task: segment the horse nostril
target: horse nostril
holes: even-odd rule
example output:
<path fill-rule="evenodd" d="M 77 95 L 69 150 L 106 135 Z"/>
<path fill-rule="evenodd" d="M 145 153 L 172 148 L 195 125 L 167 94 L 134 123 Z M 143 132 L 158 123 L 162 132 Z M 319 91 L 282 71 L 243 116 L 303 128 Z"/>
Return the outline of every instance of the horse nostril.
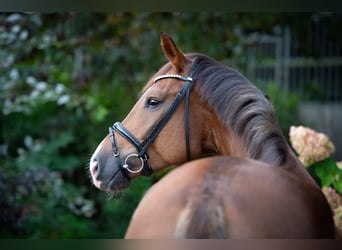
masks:
<path fill-rule="evenodd" d="M 99 170 L 99 166 L 98 162 L 94 157 L 91 161 L 90 166 L 90 171 L 92 176 L 96 178 L 98 175 Z"/>

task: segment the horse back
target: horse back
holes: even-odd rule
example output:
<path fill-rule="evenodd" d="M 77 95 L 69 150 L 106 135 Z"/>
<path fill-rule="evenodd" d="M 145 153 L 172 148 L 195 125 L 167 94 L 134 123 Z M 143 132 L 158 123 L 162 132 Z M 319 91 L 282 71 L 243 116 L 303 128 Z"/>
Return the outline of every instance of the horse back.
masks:
<path fill-rule="evenodd" d="M 228 157 L 211 157 L 190 162 L 172 171 L 152 187 L 143 198 L 136 210 L 126 233 L 126 238 L 330 238 L 334 237 L 334 227 L 330 208 L 322 192 L 310 182 L 301 179 L 280 167 L 271 166 L 258 161 Z"/>

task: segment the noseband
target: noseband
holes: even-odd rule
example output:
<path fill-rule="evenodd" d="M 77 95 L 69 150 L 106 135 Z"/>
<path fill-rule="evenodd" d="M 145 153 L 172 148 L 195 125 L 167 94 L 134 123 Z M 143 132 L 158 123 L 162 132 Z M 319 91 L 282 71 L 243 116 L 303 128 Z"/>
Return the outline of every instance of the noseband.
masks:
<path fill-rule="evenodd" d="M 133 174 L 141 172 L 146 176 L 150 176 L 153 171 L 147 162 L 149 158 L 147 151 L 150 146 L 169 120 L 183 99 L 185 98 L 185 135 L 186 147 L 187 161 L 191 159 L 190 154 L 189 129 L 189 95 L 193 84 L 193 80 L 192 76 L 194 71 L 194 65 L 193 63 L 188 77 L 175 74 L 167 74 L 159 76 L 154 79 L 154 82 L 168 78 L 172 78 L 184 81 L 184 84 L 169 107 L 144 140 L 141 142 L 119 122 L 114 123 L 113 127 L 109 127 L 109 134 L 111 138 L 112 147 L 114 155 L 118 162 L 119 167 L 121 171 L 126 178 L 130 178 L 128 172 Z M 136 148 L 137 153 L 129 154 L 122 165 L 120 158 L 120 154 L 116 144 L 114 130 L 118 133 Z M 139 168 L 135 170 L 130 168 L 128 161 L 135 158 L 139 159 L 141 164 Z"/>

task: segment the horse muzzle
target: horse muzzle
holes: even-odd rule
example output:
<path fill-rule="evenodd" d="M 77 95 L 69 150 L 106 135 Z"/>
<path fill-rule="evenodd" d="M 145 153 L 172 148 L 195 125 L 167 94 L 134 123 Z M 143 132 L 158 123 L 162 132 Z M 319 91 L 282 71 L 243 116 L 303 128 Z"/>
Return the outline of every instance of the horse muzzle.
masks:
<path fill-rule="evenodd" d="M 93 155 L 90 160 L 89 167 L 91 178 L 94 185 L 99 189 L 105 191 L 116 191 L 124 189 L 128 187 L 130 183 L 130 177 L 126 171 L 122 171 L 122 166 L 119 165 L 115 157 L 111 154 L 106 153 L 106 150 L 103 145 L 103 141 L 98 147 Z M 129 163 L 133 163 L 133 159 L 128 159 Z"/>

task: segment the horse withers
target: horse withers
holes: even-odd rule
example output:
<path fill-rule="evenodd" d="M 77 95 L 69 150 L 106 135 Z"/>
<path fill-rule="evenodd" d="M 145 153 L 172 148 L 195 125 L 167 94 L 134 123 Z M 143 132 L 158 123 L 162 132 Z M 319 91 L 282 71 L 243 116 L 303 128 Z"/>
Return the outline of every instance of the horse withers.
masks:
<path fill-rule="evenodd" d="M 139 99 L 122 123 L 117 122 L 109 129 L 109 133 L 99 145 L 90 160 L 90 171 L 94 185 L 103 191 L 114 192 L 127 188 L 131 180 L 141 175 L 147 176 L 170 165 L 179 165 L 177 169 L 172 171 L 151 189 L 141 202 L 136 211 L 126 234 L 128 238 L 179 237 L 221 238 L 229 237 L 326 238 L 335 237 L 335 231 L 331 210 L 321 190 L 302 165 L 286 141 L 276 120 L 272 105 L 267 97 L 240 73 L 224 65 L 205 55 L 197 53 L 184 54 L 169 36 L 161 33 L 161 47 L 168 61 L 146 84 Z M 180 165 L 208 154 L 215 154 L 226 157 L 204 159 Z M 150 229 L 145 228 L 146 233 L 141 234 L 141 223 L 148 223 Z M 162 213 L 156 213 L 158 209 L 151 200 L 155 200 L 163 209 Z M 204 230 L 204 224 L 211 226 Z M 151 214 L 146 218 L 143 214 Z M 199 214 L 201 219 L 196 219 Z"/>

